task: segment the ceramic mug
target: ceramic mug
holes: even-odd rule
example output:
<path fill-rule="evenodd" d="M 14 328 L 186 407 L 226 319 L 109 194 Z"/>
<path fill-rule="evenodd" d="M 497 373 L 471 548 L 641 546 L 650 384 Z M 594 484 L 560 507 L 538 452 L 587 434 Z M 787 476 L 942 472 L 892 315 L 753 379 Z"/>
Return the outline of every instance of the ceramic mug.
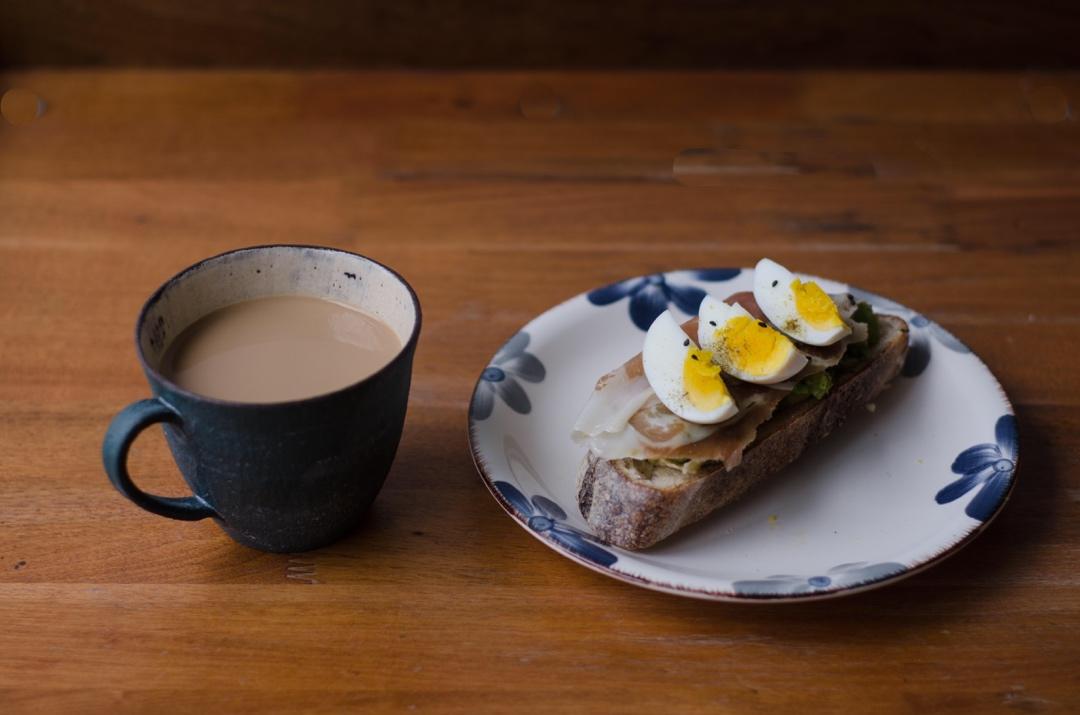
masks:
<path fill-rule="evenodd" d="M 182 520 L 214 519 L 236 542 L 266 551 L 289 552 L 309 550 L 337 540 L 356 526 L 379 492 L 395 456 L 405 417 L 413 360 L 421 325 L 420 304 L 414 291 L 398 273 L 366 257 L 341 250 L 311 246 L 273 245 L 236 250 L 199 262 L 171 278 L 147 300 L 135 325 L 136 350 L 154 397 L 127 405 L 110 423 L 103 445 L 104 466 L 113 485 L 135 504 L 155 514 Z M 298 400 L 266 404 L 232 402 L 192 393 L 171 382 L 159 369 L 169 341 L 196 320 L 217 309 L 244 300 L 284 294 L 295 294 L 326 299 L 361 309 L 388 324 L 404 345 L 387 365 L 374 374 L 333 393 Z M 142 429 L 162 422 L 171 452 L 193 495 L 185 498 L 162 497 L 144 492 L 134 484 L 125 466 L 129 448 Z"/>

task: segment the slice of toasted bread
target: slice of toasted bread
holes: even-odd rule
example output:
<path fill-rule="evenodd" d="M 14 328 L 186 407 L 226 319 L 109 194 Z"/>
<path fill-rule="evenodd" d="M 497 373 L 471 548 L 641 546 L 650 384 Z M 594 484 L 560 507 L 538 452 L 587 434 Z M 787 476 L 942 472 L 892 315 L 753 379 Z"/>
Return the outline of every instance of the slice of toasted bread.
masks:
<path fill-rule="evenodd" d="M 903 364 L 908 348 L 908 325 L 896 316 L 879 315 L 880 338 L 866 362 L 855 371 L 842 375 L 826 397 L 783 408 L 761 426 L 755 439 L 746 449 L 740 465 L 729 472 L 722 465 L 686 475 L 674 469 L 658 466 L 648 475 L 642 473 L 631 459 L 603 460 L 591 453 L 586 457 L 578 483 L 579 508 L 597 537 L 613 545 L 632 550 L 647 548 L 723 506 L 732 503 L 752 487 L 796 460 L 807 446 L 820 440 L 878 395 L 898 373 Z"/>

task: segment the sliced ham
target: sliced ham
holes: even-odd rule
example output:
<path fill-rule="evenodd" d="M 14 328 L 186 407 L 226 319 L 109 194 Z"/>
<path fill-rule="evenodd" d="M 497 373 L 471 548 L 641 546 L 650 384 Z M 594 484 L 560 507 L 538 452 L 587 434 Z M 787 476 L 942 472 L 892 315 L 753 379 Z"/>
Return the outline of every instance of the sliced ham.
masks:
<path fill-rule="evenodd" d="M 770 418 L 778 405 L 785 396 L 784 392 L 761 387 L 756 395 L 754 402 L 745 408 L 741 407 L 738 418 L 720 425 L 718 429 L 701 440 L 677 447 L 667 448 L 652 448 L 646 450 L 646 459 L 687 459 L 695 462 L 716 461 L 723 462 L 726 469 L 731 470 L 741 462 L 743 451 L 755 440 L 759 426 Z"/>

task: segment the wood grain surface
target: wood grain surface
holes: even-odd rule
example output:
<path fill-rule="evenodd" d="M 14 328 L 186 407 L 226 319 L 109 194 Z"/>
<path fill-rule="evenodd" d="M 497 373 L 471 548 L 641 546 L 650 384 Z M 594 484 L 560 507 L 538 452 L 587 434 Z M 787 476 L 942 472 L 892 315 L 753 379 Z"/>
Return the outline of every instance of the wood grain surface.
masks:
<path fill-rule="evenodd" d="M 1080 327 L 1080 75 L 811 73 L 727 74 L 100 72 L 32 72 L 0 75 L 0 91 L 17 87 L 0 126 L 0 704 L 1 712 L 333 712 L 345 710 L 577 712 L 1075 712 L 1080 710 Z M 636 589 L 584 569 L 544 547 L 505 516 L 473 472 L 464 420 L 474 381 L 494 350 L 532 316 L 578 292 L 630 274 L 701 265 L 749 265 L 764 253 L 801 270 L 872 288 L 938 319 L 984 358 L 1016 404 L 1024 455 L 1017 488 L 1005 512 L 977 541 L 941 565 L 892 586 L 831 602 L 754 606 L 698 602 Z M 144 513 L 113 491 L 100 467 L 100 440 L 113 413 L 148 392 L 133 352 L 132 325 L 142 302 L 165 278 L 201 258 L 236 246 L 301 241 L 360 251 L 397 268 L 414 283 L 426 310 L 408 419 L 397 462 L 370 516 L 355 534 L 331 548 L 290 558 L 237 547 L 210 522 L 176 523 Z M 132 469 L 142 487 L 171 494 L 186 493 L 159 432 L 150 431 L 134 447 Z M 28 96 L 41 100 L 28 114 L 15 111 Z"/>

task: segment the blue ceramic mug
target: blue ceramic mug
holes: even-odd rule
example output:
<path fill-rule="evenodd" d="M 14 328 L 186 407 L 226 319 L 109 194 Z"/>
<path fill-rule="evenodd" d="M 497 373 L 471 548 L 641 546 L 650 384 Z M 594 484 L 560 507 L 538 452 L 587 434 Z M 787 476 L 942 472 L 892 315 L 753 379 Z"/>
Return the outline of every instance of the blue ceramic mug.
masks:
<path fill-rule="evenodd" d="M 293 552 L 313 549 L 341 538 L 356 526 L 378 493 L 394 459 L 405 418 L 413 359 L 421 325 L 421 310 L 415 292 L 399 274 L 368 258 L 341 250 L 308 246 L 274 245 L 235 250 L 197 263 L 168 280 L 145 304 L 135 325 L 136 350 L 154 397 L 128 405 L 112 420 L 103 444 L 104 465 L 113 486 L 137 505 L 156 514 L 182 520 L 214 519 L 236 542 L 266 551 Z M 194 322 L 214 310 L 240 301 L 289 293 L 327 299 L 360 309 L 382 320 L 400 337 L 403 347 L 387 365 L 372 375 L 335 392 L 300 400 L 265 404 L 232 402 L 192 393 L 171 382 L 159 369 L 169 341 Z M 162 422 L 170 449 L 193 495 L 185 498 L 162 497 L 144 492 L 134 484 L 125 465 L 130 446 L 143 429 Z"/>

